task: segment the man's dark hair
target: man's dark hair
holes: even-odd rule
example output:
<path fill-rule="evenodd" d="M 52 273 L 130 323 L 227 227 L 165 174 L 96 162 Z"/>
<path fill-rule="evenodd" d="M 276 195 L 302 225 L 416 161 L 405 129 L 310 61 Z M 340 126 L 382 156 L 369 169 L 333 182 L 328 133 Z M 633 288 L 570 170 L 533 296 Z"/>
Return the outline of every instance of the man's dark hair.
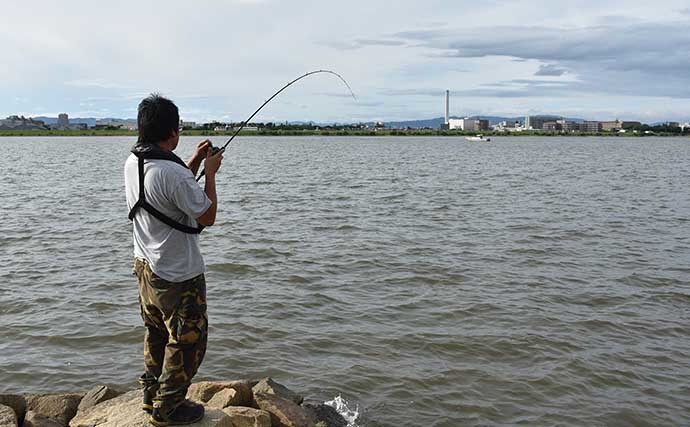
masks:
<path fill-rule="evenodd" d="M 143 143 L 156 144 L 169 138 L 173 132 L 179 131 L 179 112 L 177 107 L 171 100 L 154 93 L 142 100 L 138 107 L 138 116 L 137 120 L 138 130 L 138 142 Z"/>

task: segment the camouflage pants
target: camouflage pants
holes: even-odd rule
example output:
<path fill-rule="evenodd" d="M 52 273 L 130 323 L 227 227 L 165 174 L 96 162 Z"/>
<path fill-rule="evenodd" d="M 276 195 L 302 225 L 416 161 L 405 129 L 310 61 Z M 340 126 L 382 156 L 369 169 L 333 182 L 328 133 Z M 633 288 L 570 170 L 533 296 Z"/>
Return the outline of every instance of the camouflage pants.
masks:
<path fill-rule="evenodd" d="M 135 259 L 134 271 L 138 278 L 141 315 L 146 328 L 144 347 L 145 373 L 139 380 L 145 390 L 149 391 L 154 396 L 154 407 L 158 407 L 167 412 L 172 410 L 184 400 L 192 379 L 201 364 L 205 354 L 207 343 L 208 320 L 206 310 L 206 282 L 203 274 L 182 282 L 169 282 L 155 275 L 146 262 Z"/>

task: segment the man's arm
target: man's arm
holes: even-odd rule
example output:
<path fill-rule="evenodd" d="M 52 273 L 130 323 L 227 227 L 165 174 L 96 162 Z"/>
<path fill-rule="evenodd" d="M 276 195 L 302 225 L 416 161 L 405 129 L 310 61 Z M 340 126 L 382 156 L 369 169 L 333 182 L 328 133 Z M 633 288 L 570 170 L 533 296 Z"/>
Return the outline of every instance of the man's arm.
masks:
<path fill-rule="evenodd" d="M 204 226 L 210 226 L 214 224 L 216 217 L 218 203 L 216 191 L 216 174 L 222 162 L 224 150 L 219 151 L 216 155 L 211 155 L 211 150 L 208 150 L 206 155 L 205 168 L 205 193 L 212 203 L 207 211 L 197 218 L 198 223 Z"/>

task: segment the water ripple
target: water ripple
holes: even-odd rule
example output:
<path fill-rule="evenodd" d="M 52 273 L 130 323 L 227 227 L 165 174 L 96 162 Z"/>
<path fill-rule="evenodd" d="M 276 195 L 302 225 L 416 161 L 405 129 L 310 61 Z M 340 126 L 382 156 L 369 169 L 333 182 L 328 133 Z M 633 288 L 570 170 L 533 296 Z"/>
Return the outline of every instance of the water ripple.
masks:
<path fill-rule="evenodd" d="M 688 417 L 690 330 L 690 231 L 687 226 L 690 215 L 690 146 L 685 139 L 621 138 L 497 138 L 490 144 L 469 144 L 454 138 L 242 138 L 228 153 L 218 181 L 219 221 L 200 238 L 208 267 L 210 346 L 198 379 L 272 377 L 322 402 L 339 396 L 360 411 L 359 426 L 613 425 L 686 425 Z M 45 392 L 82 390 L 100 382 L 134 386 L 140 370 L 143 329 L 139 315 L 136 282 L 131 274 L 131 232 L 122 191 L 122 166 L 133 138 L 2 138 L 0 163 L 2 228 L 0 235 L 0 322 L 0 366 L 6 391 Z M 197 140 L 183 137 L 179 151 L 183 158 L 190 154 Z"/>

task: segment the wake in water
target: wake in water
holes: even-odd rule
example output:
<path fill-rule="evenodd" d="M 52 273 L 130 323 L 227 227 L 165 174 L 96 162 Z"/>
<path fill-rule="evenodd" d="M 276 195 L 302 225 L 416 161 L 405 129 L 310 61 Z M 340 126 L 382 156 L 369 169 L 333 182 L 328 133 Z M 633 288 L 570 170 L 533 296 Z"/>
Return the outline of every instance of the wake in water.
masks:
<path fill-rule="evenodd" d="M 356 421 L 359 416 L 359 409 L 358 404 L 355 410 L 351 410 L 348 406 L 346 400 L 341 397 L 341 395 L 337 395 L 333 400 L 324 402 L 324 404 L 332 407 L 348 422 L 347 427 L 359 427 L 356 423 Z"/>

